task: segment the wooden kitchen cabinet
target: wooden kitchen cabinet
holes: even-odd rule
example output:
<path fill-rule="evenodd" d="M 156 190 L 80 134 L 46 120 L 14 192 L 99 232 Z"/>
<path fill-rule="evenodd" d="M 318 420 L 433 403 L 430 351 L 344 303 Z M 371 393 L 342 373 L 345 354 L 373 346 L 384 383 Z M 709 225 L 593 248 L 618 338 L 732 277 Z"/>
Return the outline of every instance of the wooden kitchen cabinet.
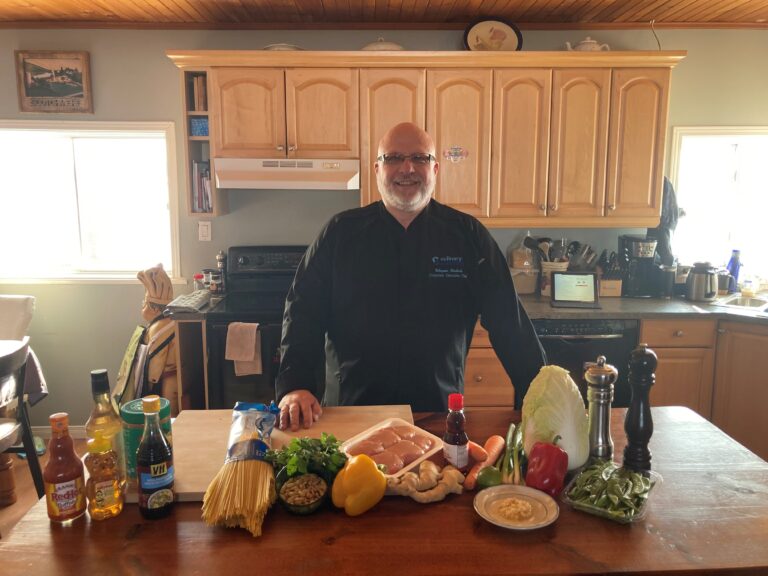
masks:
<path fill-rule="evenodd" d="M 494 71 L 491 172 L 490 217 L 536 218 L 546 214 L 552 79 L 552 71 L 548 69 L 503 69 Z"/>
<path fill-rule="evenodd" d="M 489 208 L 492 93 L 492 70 L 439 69 L 427 71 L 427 130 L 434 140 L 440 166 L 434 195 L 437 200 L 464 212 L 479 217 L 487 216 Z"/>
<path fill-rule="evenodd" d="M 360 73 L 360 112 L 361 186 L 361 206 L 380 200 L 374 167 L 378 153 L 378 144 L 380 140 L 389 129 L 402 122 L 411 122 L 425 129 L 426 99 L 426 71 L 422 69 L 362 69 Z"/>
<path fill-rule="evenodd" d="M 358 70 L 354 69 L 322 69 L 306 68 L 288 69 L 239 68 L 212 68 L 210 75 L 213 132 L 212 151 L 214 158 L 359 158 Z"/>
<path fill-rule="evenodd" d="M 716 325 L 716 320 L 680 319 L 646 320 L 641 321 L 640 342 L 646 343 L 656 354 L 658 359 L 655 384 L 651 389 L 650 398 L 652 406 L 687 406 L 709 420 L 712 413 L 712 402 Z"/>
<path fill-rule="evenodd" d="M 726 321 L 719 324 L 716 360 L 713 408 L 713 423 L 725 432 L 764 459 L 768 459 L 768 420 L 765 413 L 768 400 L 768 326 Z"/>
<path fill-rule="evenodd" d="M 464 393 L 465 407 L 501 406 L 510 407 L 514 406 L 514 388 L 508 375 L 491 346 L 488 334 L 478 323 L 475 329 L 472 344 L 466 359 L 464 381 Z"/>

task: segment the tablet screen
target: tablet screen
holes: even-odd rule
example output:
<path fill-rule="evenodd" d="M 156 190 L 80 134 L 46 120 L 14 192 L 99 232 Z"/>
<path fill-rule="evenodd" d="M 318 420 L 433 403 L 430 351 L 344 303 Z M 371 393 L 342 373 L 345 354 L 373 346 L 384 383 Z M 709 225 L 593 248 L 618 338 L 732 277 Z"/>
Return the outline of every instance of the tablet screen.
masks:
<path fill-rule="evenodd" d="M 596 274 L 592 273 L 570 272 L 552 272 L 552 300 L 560 302 L 596 303 L 597 299 L 597 281 Z"/>

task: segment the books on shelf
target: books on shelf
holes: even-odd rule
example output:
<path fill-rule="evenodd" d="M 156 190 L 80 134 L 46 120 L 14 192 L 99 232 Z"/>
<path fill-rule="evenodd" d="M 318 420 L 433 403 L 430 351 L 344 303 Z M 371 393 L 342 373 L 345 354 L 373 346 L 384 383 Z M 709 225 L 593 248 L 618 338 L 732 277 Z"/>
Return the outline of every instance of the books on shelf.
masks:
<path fill-rule="evenodd" d="M 211 181 L 210 176 L 210 163 L 206 161 L 195 161 L 192 162 L 191 211 L 194 213 L 209 213 L 213 212 Z"/>
<path fill-rule="evenodd" d="M 207 90 L 206 75 L 196 75 L 192 77 L 193 106 L 194 111 L 199 111 L 203 112 L 208 110 L 207 101 Z"/>

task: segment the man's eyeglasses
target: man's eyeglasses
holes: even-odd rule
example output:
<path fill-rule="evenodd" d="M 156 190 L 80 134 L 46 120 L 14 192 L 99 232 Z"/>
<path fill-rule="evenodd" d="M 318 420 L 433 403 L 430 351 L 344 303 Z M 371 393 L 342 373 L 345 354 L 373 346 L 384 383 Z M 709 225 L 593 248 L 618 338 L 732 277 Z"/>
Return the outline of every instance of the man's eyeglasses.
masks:
<path fill-rule="evenodd" d="M 402 165 L 406 160 L 410 160 L 411 163 L 415 165 L 427 165 L 436 160 L 436 157 L 431 154 L 423 153 L 419 153 L 406 155 L 397 153 L 391 153 L 387 154 L 383 154 L 377 157 L 377 161 L 387 165 Z"/>

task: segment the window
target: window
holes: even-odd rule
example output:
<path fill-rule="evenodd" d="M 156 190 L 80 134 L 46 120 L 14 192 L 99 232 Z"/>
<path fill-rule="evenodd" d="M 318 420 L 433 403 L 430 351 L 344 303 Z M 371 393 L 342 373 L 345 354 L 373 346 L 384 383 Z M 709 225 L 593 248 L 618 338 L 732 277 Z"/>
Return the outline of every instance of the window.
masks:
<path fill-rule="evenodd" d="M 733 249 L 741 250 L 742 268 L 739 281 L 749 276 L 768 278 L 768 252 L 765 248 L 765 225 L 768 206 L 768 128 L 710 127 L 677 127 L 673 131 L 672 181 L 675 185 L 678 206 L 687 214 L 679 220 L 673 239 L 673 251 L 681 263 L 689 264 L 700 261 L 709 261 L 715 266 L 725 266 Z"/>
<path fill-rule="evenodd" d="M 0 279 L 108 279 L 135 278 L 137 272 L 161 262 L 171 277 L 178 276 L 177 203 L 174 125 L 166 122 L 138 123 L 0 121 L 0 157 L 3 161 L 3 181 L 0 187 L 0 203 L 3 215 L 0 231 Z"/>

